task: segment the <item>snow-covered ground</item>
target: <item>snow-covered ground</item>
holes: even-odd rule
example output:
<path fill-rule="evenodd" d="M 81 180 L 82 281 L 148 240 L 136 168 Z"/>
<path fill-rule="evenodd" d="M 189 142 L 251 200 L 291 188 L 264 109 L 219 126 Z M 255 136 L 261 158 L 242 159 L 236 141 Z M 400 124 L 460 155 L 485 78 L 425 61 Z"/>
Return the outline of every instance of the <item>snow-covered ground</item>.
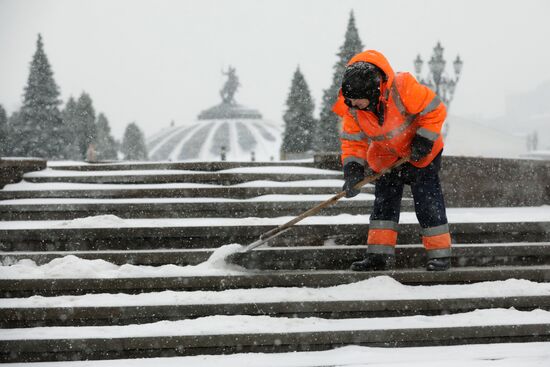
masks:
<path fill-rule="evenodd" d="M 85 198 L 42 198 L 22 199 L 4 200 L 0 201 L 0 205 L 48 205 L 71 204 L 115 204 L 119 205 L 132 204 L 193 203 L 236 203 L 259 202 L 315 202 L 329 200 L 333 195 L 264 195 L 247 199 L 213 198 L 137 198 L 107 199 Z M 374 195 L 370 194 L 360 194 L 347 200 L 358 201 L 374 200 Z"/>
<path fill-rule="evenodd" d="M 254 289 L 234 289 L 219 291 L 168 291 L 137 294 L 90 294 L 74 296 L 59 296 L 53 297 L 35 296 L 28 298 L 22 298 L 0 299 L 0 308 L 7 308 L 16 307 L 20 308 L 39 307 L 55 308 L 60 307 L 101 307 L 178 305 L 205 304 L 246 303 L 337 301 L 386 300 L 409 299 L 449 299 L 482 297 L 509 297 L 550 295 L 550 283 L 540 283 L 519 279 L 510 279 L 503 281 L 493 281 L 470 284 L 417 286 L 404 285 L 388 276 L 379 276 L 354 283 L 322 288 L 294 287 L 277 287 Z M 201 275 L 206 266 L 200 267 L 189 267 L 189 274 Z"/>
<path fill-rule="evenodd" d="M 7 264 L 0 266 L 0 279 L 24 279 L 63 278 L 117 278 L 140 277 L 164 277 L 244 274 L 246 270 L 238 266 L 226 263 L 225 259 L 231 254 L 242 250 L 245 248 L 238 244 L 229 244 L 216 249 L 207 261 L 195 266 L 178 266 L 174 265 L 152 266 L 139 266 L 128 264 L 119 266 L 100 259 L 91 260 L 81 259 L 73 255 L 57 258 L 44 265 L 38 265 L 32 260 L 24 259 L 12 264 Z"/>
<path fill-rule="evenodd" d="M 162 227 L 231 226 L 278 226 L 295 218 L 291 216 L 271 218 L 187 218 L 135 219 L 122 219 L 112 215 L 104 215 L 67 220 L 7 221 L 0 222 L 0 230 L 7 230 L 65 228 L 141 228 Z M 535 207 L 501 208 L 447 208 L 447 215 L 449 223 L 476 223 L 543 222 L 550 221 L 550 205 Z M 369 215 L 359 215 L 341 214 L 334 216 L 315 216 L 307 218 L 295 225 L 361 224 L 369 224 Z M 400 224 L 418 223 L 415 213 L 411 212 L 401 213 Z"/>
<path fill-rule="evenodd" d="M 550 312 L 545 310 L 521 311 L 513 309 L 487 309 L 456 314 L 432 316 L 425 316 L 421 315 L 396 317 L 340 319 L 326 319 L 314 317 L 304 318 L 294 318 L 240 315 L 232 316 L 217 315 L 185 320 L 171 321 L 160 321 L 155 323 L 114 326 L 82 326 L 74 327 L 70 326 L 0 329 L 0 340 L 51 339 L 120 338 L 139 337 L 236 334 L 261 333 L 290 333 L 328 331 L 372 330 L 395 329 L 433 329 L 451 327 L 509 325 L 550 323 Z"/>
<path fill-rule="evenodd" d="M 13 298 L 0 299 L 0 308 L 29 307 L 73 307 L 204 304 L 252 302 L 418 299 L 440 299 L 478 297 L 504 297 L 550 295 L 550 284 L 517 279 L 461 285 L 405 286 L 388 277 L 381 276 L 360 282 L 325 288 L 284 288 L 242 289 L 219 291 L 175 292 L 171 291 L 139 294 L 91 294 L 72 296 Z M 199 335 L 259 332 L 292 332 L 326 330 L 421 328 L 428 330 L 441 327 L 486 325 L 550 323 L 550 312 L 542 310 L 522 311 L 511 309 L 490 309 L 450 315 L 352 319 L 290 318 L 275 318 L 264 316 L 211 316 L 191 320 L 169 321 L 138 325 L 73 327 L 42 327 L 23 329 L 0 329 L 0 340 L 19 339 L 92 338 L 167 335 Z M 273 354 L 252 353 L 221 356 L 206 356 L 123 360 L 40 363 L 36 366 L 96 367 L 115 366 L 240 366 L 335 366 L 480 367 L 495 366 L 550 367 L 550 343 L 526 343 L 413 348 L 372 348 L 352 346 L 328 351 Z M 74 255 L 62 257 L 40 266 L 28 259 L 0 266 L 0 279 L 42 278 L 110 278 L 244 274 L 247 270 L 225 262 L 227 255 L 243 248 L 239 243 L 220 247 L 207 262 L 194 266 L 163 265 L 157 267 L 113 264 L 102 260 L 83 260 Z M 65 221 L 0 221 L 0 230 L 67 228 L 133 228 L 205 226 L 276 226 L 287 222 L 294 217 L 260 218 L 131 219 L 122 219 L 111 214 Z M 449 223 L 550 222 L 550 206 L 514 208 L 448 208 Z M 7 186 L 5 190 L 61 190 L 216 187 L 222 186 L 204 184 L 106 185 L 102 184 L 22 183 Z M 27 177 L 45 177 L 64 176 L 197 174 L 206 172 L 178 170 L 103 171 L 85 172 L 49 170 L 31 173 Z M 24 199 L 2 202 L 13 204 L 69 203 L 206 202 L 210 199 Z M 321 175 L 341 173 L 310 168 L 281 166 L 241 168 L 219 171 L 223 173 L 288 173 Z M 340 191 L 342 180 L 322 180 L 291 182 L 255 181 L 233 186 L 248 187 L 285 186 L 289 187 L 330 186 Z M 335 216 L 319 216 L 307 218 L 299 224 L 368 224 L 370 216 L 342 214 Z M 278 201 L 297 200 L 296 196 L 271 195 L 243 201 Z M 401 214 L 401 223 L 417 223 L 415 213 L 407 212 Z M 315 195 L 307 199 L 324 200 L 331 195 Z M 357 199 L 372 199 L 371 195 L 363 194 Z M 237 200 L 211 199 L 215 202 Z"/>
<path fill-rule="evenodd" d="M 119 170 L 97 171 L 81 171 L 54 169 L 49 168 L 39 171 L 26 173 L 24 176 L 29 178 L 38 177 L 83 177 L 90 176 L 94 177 L 99 176 L 146 176 L 157 175 L 161 176 L 170 175 L 180 175 L 184 174 L 188 175 L 220 173 L 235 174 L 296 174 L 319 175 L 342 175 L 341 171 L 328 170 L 308 167 L 296 166 L 266 166 L 264 167 L 244 167 L 222 170 L 214 172 L 210 171 L 184 170 L 160 170 L 156 169 L 146 170 Z"/>
<path fill-rule="evenodd" d="M 170 189 L 197 188 L 248 187 L 336 187 L 341 188 L 344 182 L 343 180 L 325 180 L 321 179 L 319 180 L 311 180 L 289 181 L 286 182 L 262 180 L 258 181 L 250 181 L 239 184 L 228 186 L 210 184 L 190 183 L 175 183 L 153 184 L 90 184 L 57 182 L 35 183 L 24 181 L 14 184 L 9 184 L 4 187 L 3 191 L 39 191 L 62 190 L 91 190 L 144 189 Z"/>
<path fill-rule="evenodd" d="M 548 367 L 550 358 L 550 342 L 543 343 L 519 343 L 426 347 L 402 348 L 380 348 L 351 346 L 318 352 L 301 352 L 270 354 L 266 353 L 255 353 L 224 355 L 142 359 L 95 361 L 63 362 L 11 364 L 5 366 L 18 367 L 154 367 L 158 366 L 167 367 L 285 367 L 310 367 L 314 366 L 355 367 L 365 366 L 372 367 L 527 367 Z"/>
<path fill-rule="evenodd" d="M 70 327 L 41 327 L 0 330 L 0 340 L 87 338 L 113 338 L 159 336 L 236 334 L 260 332 L 284 333 L 295 332 L 396 329 L 417 328 L 431 330 L 438 328 L 458 326 L 507 325 L 550 323 L 550 312 L 541 310 L 519 311 L 512 309 L 488 309 L 450 315 L 352 319 L 284 318 L 239 315 L 203 317 L 191 320 L 167 321 L 137 325 Z M 0 308 L 24 307 L 63 307 L 202 304 L 250 302 L 304 301 L 459 298 L 476 297 L 505 297 L 539 295 L 550 295 L 550 284 L 513 279 L 502 281 L 460 285 L 406 286 L 385 275 L 356 283 L 324 288 L 278 288 L 214 291 L 176 292 L 171 291 L 133 295 L 121 294 L 103 294 L 49 297 L 36 296 L 18 299 L 0 299 Z M 161 364 L 165 366 L 310 366 L 441 366 L 516 366 L 519 362 L 524 367 L 547 366 L 550 359 L 550 343 L 500 344 L 443 347 L 405 348 L 372 348 L 352 346 L 328 351 L 273 354 L 254 353 L 230 355 L 100 361 L 56 362 L 24 365 L 69 367 L 148 366 Z M 241 246 L 233 245 L 216 251 L 208 261 L 195 267 L 186 267 L 190 273 L 200 274 L 205 269 L 221 269 L 223 273 L 228 270 L 223 258 Z M 58 268 L 61 273 L 71 270 L 62 268 Z M 92 260 L 90 264 L 101 264 Z"/>

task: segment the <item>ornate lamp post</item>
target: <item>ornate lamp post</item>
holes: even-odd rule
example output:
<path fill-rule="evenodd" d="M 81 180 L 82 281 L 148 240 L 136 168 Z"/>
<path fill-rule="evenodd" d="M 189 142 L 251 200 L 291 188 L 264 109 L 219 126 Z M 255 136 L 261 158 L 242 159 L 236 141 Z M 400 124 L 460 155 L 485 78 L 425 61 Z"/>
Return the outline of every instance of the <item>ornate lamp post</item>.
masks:
<path fill-rule="evenodd" d="M 414 66 L 417 79 L 419 82 L 433 89 L 445 104 L 448 110 L 453 97 L 459 79 L 463 64 L 463 62 L 458 55 L 453 63 L 455 74 L 454 78 L 449 77 L 444 73 L 445 69 L 446 61 L 443 57 L 443 52 L 444 50 L 439 41 L 434 48 L 433 55 L 428 63 L 429 67 L 429 73 L 426 78 L 421 78 L 422 67 L 424 62 L 419 53 L 414 61 Z M 445 136 L 448 130 L 448 124 L 445 124 L 443 134 Z"/>

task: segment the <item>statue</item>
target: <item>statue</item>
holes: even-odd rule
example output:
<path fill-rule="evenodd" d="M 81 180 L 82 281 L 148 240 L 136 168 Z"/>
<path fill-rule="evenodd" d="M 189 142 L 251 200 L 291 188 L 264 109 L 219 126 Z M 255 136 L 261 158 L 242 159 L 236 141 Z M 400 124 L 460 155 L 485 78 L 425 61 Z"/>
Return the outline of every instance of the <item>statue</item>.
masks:
<path fill-rule="evenodd" d="M 234 97 L 237 90 L 240 85 L 238 78 L 236 75 L 236 68 L 229 66 L 227 73 L 222 70 L 222 74 L 227 76 L 228 78 L 222 89 L 220 91 L 220 95 L 222 98 L 223 103 L 231 104 L 235 104 Z"/>
<path fill-rule="evenodd" d="M 219 93 L 222 99 L 221 103 L 201 112 L 198 116 L 198 120 L 219 119 L 262 119 L 262 115 L 256 110 L 247 108 L 237 104 L 234 98 L 236 92 L 240 85 L 239 80 L 236 74 L 236 69 L 230 65 L 226 71 L 222 70 L 222 74 L 228 77 Z"/>

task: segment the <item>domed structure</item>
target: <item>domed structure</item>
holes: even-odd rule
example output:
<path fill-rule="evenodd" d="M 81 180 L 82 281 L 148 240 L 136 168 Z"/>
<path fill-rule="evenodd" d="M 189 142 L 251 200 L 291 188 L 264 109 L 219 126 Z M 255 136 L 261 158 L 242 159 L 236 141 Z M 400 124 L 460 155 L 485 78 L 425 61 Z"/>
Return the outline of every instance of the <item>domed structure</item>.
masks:
<path fill-rule="evenodd" d="M 148 151 L 150 160 L 189 161 L 219 161 L 224 154 L 227 161 L 249 161 L 253 159 L 260 161 L 266 161 L 278 159 L 282 133 L 282 127 L 264 120 L 260 112 L 237 104 L 234 100 L 234 95 L 239 85 L 234 68 L 230 67 L 227 73 L 228 79 L 220 93 L 222 99 L 221 103 L 201 112 L 193 124 L 182 126 L 173 126 L 158 133 L 147 140 Z"/>

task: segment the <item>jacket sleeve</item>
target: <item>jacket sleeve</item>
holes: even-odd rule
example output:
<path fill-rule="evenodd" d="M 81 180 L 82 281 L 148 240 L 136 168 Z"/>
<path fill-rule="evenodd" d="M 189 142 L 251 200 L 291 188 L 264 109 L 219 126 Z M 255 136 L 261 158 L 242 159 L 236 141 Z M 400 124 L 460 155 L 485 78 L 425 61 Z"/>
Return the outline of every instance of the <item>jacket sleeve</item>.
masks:
<path fill-rule="evenodd" d="M 350 111 L 348 106 L 345 105 L 343 97 L 340 93 L 336 102 L 333 107 L 333 112 L 340 116 L 342 125 L 340 136 L 342 155 L 341 154 L 342 166 L 349 162 L 357 162 L 364 166 L 368 165 L 366 162 L 368 146 L 368 142 L 366 134 L 362 131 L 353 115 Z"/>
<path fill-rule="evenodd" d="M 433 141 L 437 140 L 440 136 L 441 130 L 446 117 L 446 107 L 434 91 L 418 82 L 410 73 L 404 73 L 403 80 L 403 89 L 400 93 L 404 105 L 408 112 L 417 115 L 415 122 L 418 127 L 417 134 Z"/>

